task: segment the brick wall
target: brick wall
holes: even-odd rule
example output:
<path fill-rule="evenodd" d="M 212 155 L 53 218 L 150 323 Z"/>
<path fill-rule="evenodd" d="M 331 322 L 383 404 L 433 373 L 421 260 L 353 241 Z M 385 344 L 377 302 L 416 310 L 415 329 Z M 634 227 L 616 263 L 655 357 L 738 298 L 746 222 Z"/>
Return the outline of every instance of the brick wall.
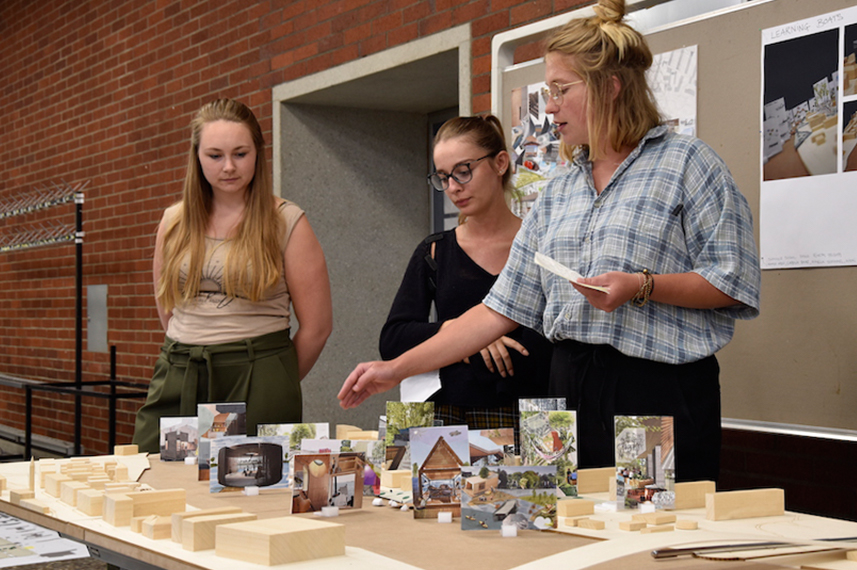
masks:
<path fill-rule="evenodd" d="M 177 199 L 186 162 L 187 123 L 200 104 L 216 97 L 237 97 L 254 108 L 270 143 L 271 87 L 470 22 L 472 31 L 473 112 L 490 110 L 490 45 L 494 34 L 587 4 L 592 0 L 274 0 L 257 2 L 169 0 L 90 1 L 82 0 L 4 0 L 0 5 L 0 75 L 3 79 L 0 203 L 55 181 L 89 182 L 85 204 L 84 285 L 109 285 L 109 343 L 117 347 L 120 380 L 147 382 L 163 334 L 152 302 L 150 269 L 155 229 L 162 209 Z M 61 245 L 0 254 L 0 372 L 33 379 L 71 382 L 74 378 L 74 246 Z M 67 397 L 36 396 L 35 433 L 71 440 L 73 403 Z M 107 452 L 105 401 L 85 399 L 84 448 L 93 453 Z M 73 206 L 65 205 L 37 214 L 0 219 L 0 237 L 28 224 L 74 222 Z M 23 397 L 18 389 L 0 390 L 0 423 L 23 429 Z M 83 352 L 83 381 L 106 380 L 109 372 L 108 354 Z M 137 402 L 119 404 L 119 443 L 130 440 Z"/>

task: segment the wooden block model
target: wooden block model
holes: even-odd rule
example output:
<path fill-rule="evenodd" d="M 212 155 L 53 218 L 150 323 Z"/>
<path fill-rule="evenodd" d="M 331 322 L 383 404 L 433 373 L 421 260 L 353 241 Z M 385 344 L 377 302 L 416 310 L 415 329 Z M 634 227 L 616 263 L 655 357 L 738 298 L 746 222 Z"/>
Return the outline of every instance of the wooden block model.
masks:
<path fill-rule="evenodd" d="M 265 565 L 276 565 L 335 556 L 345 555 L 344 525 L 291 516 L 279 518 L 217 526 L 215 551 L 218 556 Z"/>
<path fill-rule="evenodd" d="M 400 488 L 402 483 L 402 479 L 411 479 L 411 470 L 394 470 L 390 471 L 384 470 L 381 474 L 381 487 Z"/>
<path fill-rule="evenodd" d="M 59 498 L 61 493 L 61 483 L 71 481 L 71 478 L 63 474 L 56 473 L 54 474 L 49 474 L 45 476 L 45 492 L 53 497 Z"/>
<path fill-rule="evenodd" d="M 850 550 L 846 551 L 846 559 L 852 561 L 857 561 L 857 550 Z"/>
<path fill-rule="evenodd" d="M 113 471 L 113 475 L 112 479 L 117 482 L 121 482 L 128 481 L 129 479 L 128 469 L 127 466 L 119 464 L 121 465 L 116 465 Z"/>
<path fill-rule="evenodd" d="M 563 524 L 568 527 L 577 527 L 581 521 L 587 520 L 589 518 L 586 516 L 578 516 L 574 517 L 565 517 L 563 520 Z"/>
<path fill-rule="evenodd" d="M 45 488 L 45 479 L 46 475 L 51 474 L 57 473 L 57 467 L 55 463 L 45 463 L 43 464 L 40 460 L 39 467 L 39 475 L 38 479 L 40 488 Z"/>
<path fill-rule="evenodd" d="M 705 494 L 717 492 L 715 482 L 711 481 L 696 481 L 694 482 L 675 483 L 674 487 L 675 495 L 675 501 L 674 508 L 678 510 L 698 508 L 705 508 Z"/>
<path fill-rule="evenodd" d="M 643 521 L 637 521 L 632 520 L 628 521 L 620 521 L 619 526 L 620 530 L 629 531 L 639 531 L 647 527 L 647 523 Z"/>
<path fill-rule="evenodd" d="M 89 516 L 102 516 L 103 512 L 103 503 L 104 491 L 96 489 L 84 489 L 77 492 L 77 509 Z"/>
<path fill-rule="evenodd" d="M 183 521 L 192 518 L 213 515 L 242 513 L 242 508 L 231 506 L 227 507 L 223 507 L 204 509 L 193 511 L 176 512 L 171 515 L 171 538 L 173 542 L 182 543 L 182 535 Z"/>
<path fill-rule="evenodd" d="M 6 481 L 5 477 L 1 476 L 0 477 L 0 493 L 1 493 L 5 490 L 6 486 Z"/>
<path fill-rule="evenodd" d="M 77 505 L 77 494 L 80 490 L 91 489 L 86 483 L 74 480 L 72 481 L 63 482 L 60 486 L 61 491 L 60 494 L 60 500 L 66 504 L 73 507 Z"/>
<path fill-rule="evenodd" d="M 22 500 L 29 500 L 35 498 L 35 492 L 27 489 L 28 490 L 20 489 L 22 490 L 10 489 L 9 493 L 10 501 L 13 505 L 20 505 Z"/>
<path fill-rule="evenodd" d="M 695 521 L 681 519 L 676 521 L 675 528 L 681 530 L 698 530 L 698 523 Z"/>
<path fill-rule="evenodd" d="M 609 467 L 605 468 L 578 469 L 577 474 L 577 488 L 578 494 L 583 495 L 597 493 L 609 492 L 611 479 L 615 481 L 616 473 L 615 467 Z"/>
<path fill-rule="evenodd" d="M 131 519 L 134 515 L 134 500 L 125 494 L 115 494 L 109 493 L 104 496 L 103 503 L 103 520 L 109 524 L 116 526 L 129 526 Z"/>
<path fill-rule="evenodd" d="M 343 439 L 354 440 L 379 440 L 379 431 L 350 431 L 346 433 L 346 437 Z"/>
<path fill-rule="evenodd" d="M 349 432 L 353 432 L 362 431 L 360 427 L 345 424 L 341 424 L 336 426 L 336 439 L 349 439 L 346 437 Z"/>
<path fill-rule="evenodd" d="M 251 513 L 234 513 L 232 514 L 210 515 L 190 518 L 182 521 L 182 547 L 186 550 L 192 551 L 207 550 L 215 547 L 216 528 L 221 525 L 253 521 L 258 517 Z M 250 548 L 249 543 L 246 548 Z"/>
<path fill-rule="evenodd" d="M 823 127 L 824 128 L 826 129 L 834 127 L 838 124 L 838 119 L 836 115 L 832 115 L 832 116 L 827 117 L 824 122 Z"/>
<path fill-rule="evenodd" d="M 144 521 L 150 517 L 148 516 L 142 516 L 138 517 L 131 517 L 129 527 L 131 532 L 138 533 L 142 533 L 142 526 Z M 156 515 L 149 515 L 152 516 L 158 516 Z"/>
<path fill-rule="evenodd" d="M 105 475 L 93 475 L 88 478 L 86 482 L 92 489 L 96 489 L 103 490 L 106 484 L 110 482 L 110 479 Z"/>
<path fill-rule="evenodd" d="M 674 525 L 658 525 L 656 526 L 648 526 L 640 530 L 641 534 L 655 533 L 662 532 L 667 532 L 674 531 Z"/>
<path fill-rule="evenodd" d="M 592 530 L 602 530 L 606 527 L 604 521 L 592 519 L 578 520 L 577 527 Z"/>
<path fill-rule="evenodd" d="M 558 516 L 567 517 L 574 517 L 594 514 L 594 502 L 583 499 L 575 499 L 562 499 L 557 501 L 557 505 L 556 512 Z"/>
<path fill-rule="evenodd" d="M 824 143 L 826 139 L 826 136 L 824 132 L 819 132 L 817 133 L 816 133 L 811 136 L 811 140 L 814 144 L 819 145 L 825 144 Z"/>
<path fill-rule="evenodd" d="M 177 512 L 182 512 L 186 510 L 186 489 L 167 489 L 165 490 L 137 491 L 128 493 L 124 495 L 133 500 L 133 511 L 132 516 L 158 515 L 167 516 Z"/>
<path fill-rule="evenodd" d="M 673 513 L 656 512 L 651 513 L 633 514 L 632 516 L 632 520 L 645 522 L 650 525 L 662 525 L 676 522 L 676 517 Z"/>
<path fill-rule="evenodd" d="M 32 511 L 41 513 L 46 515 L 50 513 L 50 508 L 44 503 L 35 499 L 22 499 L 19 504 L 20 506 L 24 508 Z"/>
<path fill-rule="evenodd" d="M 130 444 L 128 445 L 118 445 L 114 446 L 114 450 L 113 454 L 118 456 L 122 456 L 135 455 L 139 453 L 138 445 L 134 444 Z"/>
<path fill-rule="evenodd" d="M 105 493 L 124 493 L 126 492 L 137 491 L 141 484 L 134 482 L 112 482 L 110 483 L 105 483 L 104 488 Z"/>
<path fill-rule="evenodd" d="M 730 520 L 783 515 L 785 511 L 784 504 L 784 490 L 772 488 L 740 491 L 721 492 L 706 495 L 706 519 L 712 521 Z"/>
<path fill-rule="evenodd" d="M 144 518 L 142 525 L 142 535 L 152 540 L 170 539 L 171 535 L 171 530 L 172 524 L 170 516 L 164 516 L 154 515 Z"/>

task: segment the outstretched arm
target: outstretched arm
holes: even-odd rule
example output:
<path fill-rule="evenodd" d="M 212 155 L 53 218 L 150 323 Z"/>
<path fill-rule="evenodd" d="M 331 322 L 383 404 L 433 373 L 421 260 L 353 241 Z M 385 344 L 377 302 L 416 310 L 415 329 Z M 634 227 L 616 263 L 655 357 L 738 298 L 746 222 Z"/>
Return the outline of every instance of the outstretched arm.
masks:
<path fill-rule="evenodd" d="M 338 395 L 342 407 L 346 409 L 358 406 L 370 396 L 393 388 L 406 377 L 447 366 L 477 352 L 495 340 L 516 328 L 518 324 L 482 304 L 478 304 L 429 339 L 393 360 L 360 363 L 352 372 L 345 381 Z"/>

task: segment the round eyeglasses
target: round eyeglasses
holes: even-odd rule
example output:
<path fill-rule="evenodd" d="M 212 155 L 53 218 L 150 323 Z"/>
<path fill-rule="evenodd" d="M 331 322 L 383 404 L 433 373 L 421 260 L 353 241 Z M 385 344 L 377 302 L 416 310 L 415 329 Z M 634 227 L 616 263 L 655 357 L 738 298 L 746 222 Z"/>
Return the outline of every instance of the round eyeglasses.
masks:
<path fill-rule="evenodd" d="M 557 82 L 553 82 L 547 87 L 543 87 L 541 90 L 542 97 L 545 103 L 549 103 L 552 99 L 558 106 L 562 105 L 564 93 L 570 86 L 584 82 L 584 80 L 580 80 L 564 84 L 560 84 Z"/>
<path fill-rule="evenodd" d="M 427 176 L 428 181 L 435 190 L 442 192 L 448 189 L 449 185 L 449 179 L 451 178 L 461 185 L 468 183 L 472 178 L 472 169 L 471 165 L 490 157 L 495 156 L 498 152 L 493 152 L 480 158 L 466 162 L 459 163 L 454 166 L 450 174 L 445 174 L 435 171 Z"/>

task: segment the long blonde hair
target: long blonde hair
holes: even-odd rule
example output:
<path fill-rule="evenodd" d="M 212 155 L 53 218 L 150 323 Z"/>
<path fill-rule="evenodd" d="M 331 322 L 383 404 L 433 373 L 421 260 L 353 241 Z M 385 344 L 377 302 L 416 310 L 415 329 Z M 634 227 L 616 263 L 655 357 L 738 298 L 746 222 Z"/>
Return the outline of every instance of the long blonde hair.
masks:
<path fill-rule="evenodd" d="M 646 71 L 652 66 L 652 54 L 643 36 L 623 21 L 626 9 L 624 0 L 601 0 L 593 9 L 595 17 L 574 19 L 555 32 L 546 45 L 546 53 L 556 53 L 574 57 L 574 71 L 583 78 L 587 86 L 587 120 L 590 160 L 599 159 L 602 132 L 608 133 L 610 146 L 617 151 L 626 146 L 635 146 L 649 130 L 661 122 L 661 117 L 646 78 Z M 575 149 L 563 143 L 560 148 L 564 156 L 571 157 Z M 618 79 L 621 86 L 618 95 L 614 98 L 613 76 Z"/>
<path fill-rule="evenodd" d="M 189 302 L 197 295 L 203 266 L 205 262 L 205 233 L 212 207 L 213 194 L 211 186 L 203 174 L 198 155 L 202 127 L 208 123 L 220 120 L 232 121 L 245 125 L 251 134 L 256 151 L 255 174 L 246 191 L 244 214 L 236 229 L 236 235 L 229 239 L 231 246 L 226 258 L 223 276 L 223 284 L 226 295 L 233 297 L 243 296 L 255 302 L 262 299 L 266 291 L 276 284 L 282 273 L 283 264 L 280 242 L 285 227 L 277 210 L 265 154 L 264 139 L 260 125 L 252 112 L 245 104 L 229 99 L 218 99 L 201 107 L 191 122 L 191 137 L 187 169 L 179 212 L 170 226 L 165 229 L 163 240 L 163 265 L 155 293 L 165 311 L 172 310 L 177 304 Z M 182 266 L 185 259 L 189 260 L 187 275 L 182 276 Z"/>

